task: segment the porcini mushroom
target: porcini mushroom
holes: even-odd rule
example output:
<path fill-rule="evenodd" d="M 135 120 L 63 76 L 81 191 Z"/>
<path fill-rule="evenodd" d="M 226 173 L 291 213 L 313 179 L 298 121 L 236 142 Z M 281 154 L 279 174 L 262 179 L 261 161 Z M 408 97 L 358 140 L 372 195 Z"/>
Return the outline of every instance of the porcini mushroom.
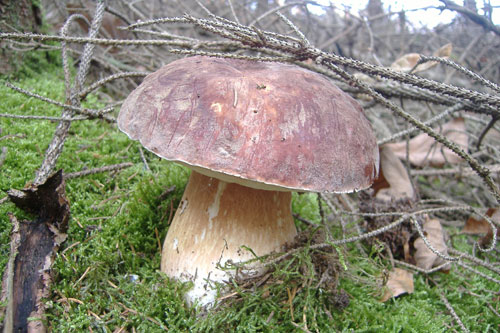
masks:
<path fill-rule="evenodd" d="M 216 294 L 212 284 L 230 279 L 229 272 L 220 269 L 228 260 L 239 262 L 280 250 L 284 244 L 294 239 L 296 231 L 291 212 L 291 191 L 336 192 L 348 192 L 369 187 L 378 172 L 378 148 L 370 125 L 358 103 L 323 76 L 292 65 L 196 56 L 175 61 L 147 76 L 142 84 L 130 94 L 122 106 L 118 119 L 119 128 L 150 151 L 162 158 L 182 164 L 192 169 L 190 178 L 163 245 L 161 270 L 172 277 L 195 284 L 185 297 L 191 302 L 197 300 L 203 305 L 213 303 Z"/>

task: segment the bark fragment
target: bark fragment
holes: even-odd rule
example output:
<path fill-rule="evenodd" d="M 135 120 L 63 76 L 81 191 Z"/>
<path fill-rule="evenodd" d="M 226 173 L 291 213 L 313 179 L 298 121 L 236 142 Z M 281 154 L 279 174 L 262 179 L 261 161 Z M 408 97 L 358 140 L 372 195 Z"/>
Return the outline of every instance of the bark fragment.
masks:
<path fill-rule="evenodd" d="M 50 270 L 56 253 L 61 243 L 65 241 L 70 212 L 69 203 L 65 195 L 65 185 L 62 171 L 58 171 L 44 183 L 36 186 L 31 185 L 22 190 L 12 190 L 8 191 L 9 198 L 20 208 L 35 215 L 32 221 L 25 220 L 20 221 L 12 214 L 8 215 L 13 226 L 11 238 L 11 252 L 8 264 L 3 276 L 1 300 L 7 303 L 6 308 L 0 310 L 5 313 L 4 321 L 0 326 L 3 332 L 46 332 L 43 324 L 44 306 L 42 299 L 48 296 L 51 279 Z"/>

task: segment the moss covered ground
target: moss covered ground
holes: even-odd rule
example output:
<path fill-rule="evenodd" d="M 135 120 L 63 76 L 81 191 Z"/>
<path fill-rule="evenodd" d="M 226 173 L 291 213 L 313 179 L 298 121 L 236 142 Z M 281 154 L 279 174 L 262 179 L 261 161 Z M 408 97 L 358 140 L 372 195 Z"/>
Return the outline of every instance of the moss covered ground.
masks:
<path fill-rule="evenodd" d="M 67 180 L 66 192 L 71 205 L 71 216 L 67 239 L 56 258 L 52 271 L 54 279 L 50 296 L 46 301 L 46 324 L 53 332 L 159 332 L 167 329 L 173 332 L 291 332 L 295 331 L 328 332 L 446 332 L 459 329 L 440 298 L 440 293 L 444 294 L 466 326 L 473 332 L 494 332 L 499 329 L 500 319 L 488 306 L 494 307 L 498 311 L 498 286 L 476 275 L 453 268 L 449 274 L 436 273 L 431 276 L 439 288 L 423 275 L 415 275 L 415 292 L 383 303 L 378 301 L 383 291 L 380 281 L 391 265 L 373 253 L 367 257 L 352 243 L 342 250 L 344 261 L 339 270 L 338 290 L 348 296 L 349 304 L 343 309 L 337 305 L 331 291 L 316 286 L 321 277 L 315 274 L 312 252 L 306 247 L 275 266 L 270 282 L 254 288 L 234 287 L 235 296 L 208 314 L 184 304 L 182 293 L 189 285 L 170 280 L 160 272 L 160 244 L 168 229 L 169 216 L 177 206 L 188 177 L 188 170 L 145 153 L 150 169 L 146 169 L 140 157 L 138 144 L 131 141 L 112 124 L 96 120 L 73 122 L 71 132 L 57 166 L 67 173 L 124 162 L 132 162 L 133 166 L 118 172 L 98 174 Z M 6 196 L 5 191 L 12 188 L 21 188 L 33 178 L 55 129 L 56 123 L 48 121 L 0 118 L 0 147 L 7 147 L 5 159 L 0 168 L 0 199 Z M 34 92 L 60 101 L 64 101 L 64 80 L 60 67 L 43 57 L 35 60 L 43 70 L 35 70 L 31 63 L 21 72 L 9 78 L 10 82 Z M 60 116 L 59 108 L 15 92 L 4 85 L 5 76 L 0 83 L 0 113 Z M 19 219 L 30 217 L 7 201 L 0 205 L 0 271 L 4 270 L 9 254 L 9 239 L 11 228 L 7 213 L 12 211 Z M 320 221 L 316 196 L 312 194 L 294 195 L 293 211 L 316 224 Z M 454 246 L 470 251 L 464 236 L 456 236 Z M 85 106 L 96 108 L 103 106 L 92 94 L 85 102 Z M 332 225 L 332 234 L 340 238 L 340 230 Z M 308 227 L 297 219 L 297 227 L 303 231 Z M 176 190 L 163 195 L 174 184 Z"/>

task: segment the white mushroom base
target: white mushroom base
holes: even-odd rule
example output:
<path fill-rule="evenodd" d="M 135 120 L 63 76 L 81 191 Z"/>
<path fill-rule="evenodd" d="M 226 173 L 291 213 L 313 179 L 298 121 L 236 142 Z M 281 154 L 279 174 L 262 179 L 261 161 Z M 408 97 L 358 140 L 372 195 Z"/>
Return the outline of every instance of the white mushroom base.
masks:
<path fill-rule="evenodd" d="M 258 257 L 281 249 L 284 244 L 293 240 L 297 233 L 291 213 L 291 193 L 255 189 L 209 177 L 193 171 L 180 204 L 177 210 L 163 245 L 161 264 L 161 270 L 171 277 L 184 281 L 191 281 L 195 284 L 184 297 L 191 304 L 196 302 L 203 307 L 214 303 L 217 295 L 216 284 L 227 281 L 235 274 L 234 270 L 222 270 L 217 268 L 225 265 L 228 260 L 236 263 L 249 260 L 256 257 L 247 248 L 251 249 Z M 250 271 L 246 273 L 260 273 Z"/>

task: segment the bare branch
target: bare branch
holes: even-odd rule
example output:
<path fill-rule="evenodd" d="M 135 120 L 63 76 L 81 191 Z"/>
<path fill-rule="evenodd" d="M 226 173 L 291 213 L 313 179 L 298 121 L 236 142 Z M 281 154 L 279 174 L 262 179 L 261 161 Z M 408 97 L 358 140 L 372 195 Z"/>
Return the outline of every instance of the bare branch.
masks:
<path fill-rule="evenodd" d="M 449 9 L 447 10 L 455 11 L 461 14 L 469 19 L 475 23 L 481 26 L 487 30 L 494 32 L 496 35 L 500 36 L 500 29 L 492 22 L 486 18 L 477 14 L 466 8 L 462 6 L 456 4 L 452 1 L 448 0 L 440 0 L 444 5 L 444 9 Z"/>

